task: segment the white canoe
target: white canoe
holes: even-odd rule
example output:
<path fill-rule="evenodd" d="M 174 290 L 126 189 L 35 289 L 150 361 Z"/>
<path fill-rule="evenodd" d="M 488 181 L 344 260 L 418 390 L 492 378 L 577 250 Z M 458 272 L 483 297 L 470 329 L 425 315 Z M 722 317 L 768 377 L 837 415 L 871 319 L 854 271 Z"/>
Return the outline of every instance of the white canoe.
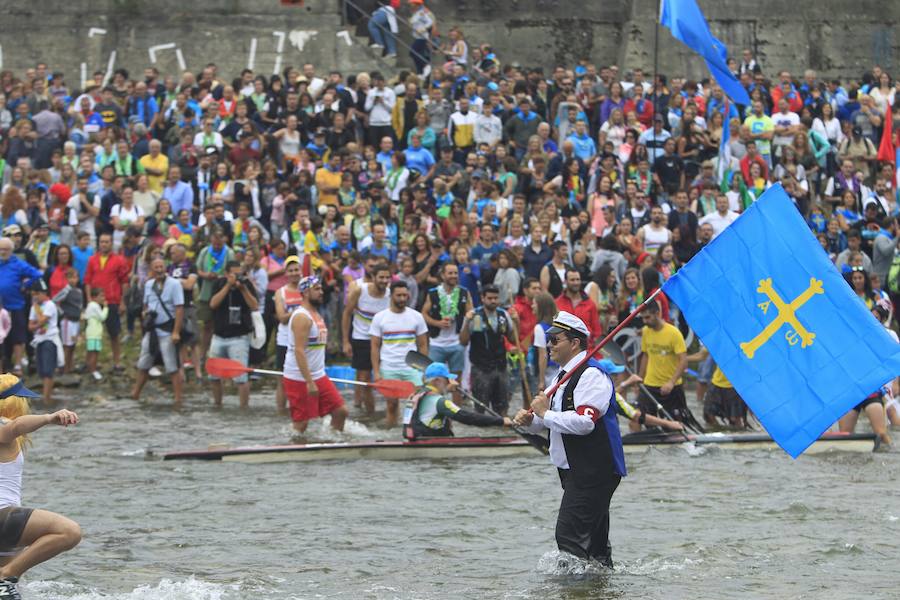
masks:
<path fill-rule="evenodd" d="M 539 452 L 525 441 L 517 437 L 477 437 L 435 438 L 412 441 L 386 441 L 319 443 L 267 446 L 227 447 L 211 447 L 207 449 L 171 452 L 164 455 L 163 460 L 210 460 L 255 463 L 366 459 L 379 460 L 443 459 L 454 458 L 500 458 L 526 456 L 540 456 Z M 687 435 L 688 439 L 696 446 L 715 445 L 728 450 L 772 450 L 778 448 L 777 444 L 766 434 L 717 434 Z M 872 452 L 876 447 L 874 434 L 848 434 L 826 433 L 804 453 L 817 454 L 831 452 Z M 687 441 L 683 435 L 670 433 L 663 434 L 648 433 L 624 436 L 623 443 L 626 454 L 645 452 L 648 448 L 680 445 Z"/>

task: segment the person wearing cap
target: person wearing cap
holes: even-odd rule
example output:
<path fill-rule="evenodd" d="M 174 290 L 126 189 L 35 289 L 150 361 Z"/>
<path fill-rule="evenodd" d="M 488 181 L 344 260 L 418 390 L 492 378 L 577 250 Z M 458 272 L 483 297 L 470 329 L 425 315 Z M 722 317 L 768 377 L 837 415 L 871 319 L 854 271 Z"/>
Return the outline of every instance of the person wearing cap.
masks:
<path fill-rule="evenodd" d="M 303 296 L 299 289 L 302 272 L 300 261 L 296 255 L 292 255 L 285 258 L 279 270 L 283 271 L 286 283 L 275 291 L 272 298 L 275 316 L 277 321 L 275 355 L 275 370 L 283 370 L 287 353 L 290 335 L 288 324 L 292 315 L 302 304 Z M 280 381 L 276 389 L 276 407 L 281 412 L 285 411 L 286 405 L 283 385 Z"/>
<path fill-rule="evenodd" d="M 547 332 L 551 358 L 562 366 L 556 381 L 571 372 L 571 376 L 549 399 L 542 391 L 533 399 L 530 412 L 522 408 L 513 421 L 533 433 L 550 432 L 550 459 L 557 469 L 564 490 L 556 525 L 556 539 L 559 550 L 585 560 L 596 560 L 605 566 L 612 567 L 611 548 L 609 543 L 610 501 L 622 477 L 626 476 L 624 453 L 618 426 L 615 394 L 613 380 L 602 364 L 593 358 L 580 365 L 585 357 L 590 333 L 583 321 L 574 315 L 561 310 L 556 316 Z"/>
<path fill-rule="evenodd" d="M 638 139 L 638 144 L 644 145 L 647 149 L 651 164 L 663 155 L 665 142 L 672 136 L 668 130 L 664 129 L 665 119 L 662 114 L 658 114 L 653 117 L 653 126 L 642 133 Z"/>
<path fill-rule="evenodd" d="M 508 119 L 504 127 L 504 131 L 505 137 L 509 140 L 513 147 L 517 161 L 521 160 L 527 150 L 529 140 L 532 136 L 537 135 L 537 129 L 541 121 L 537 113 L 532 110 L 532 105 L 530 99 L 523 95 L 518 102 L 518 108 L 510 119 Z"/>
<path fill-rule="evenodd" d="M 31 343 L 34 348 L 37 371 L 42 380 L 44 404 L 53 404 L 52 393 L 54 382 L 53 378 L 57 367 L 62 366 L 63 349 L 58 327 L 59 311 L 55 303 L 50 300 L 48 285 L 44 280 L 39 278 L 31 284 L 32 302 L 29 314 L 28 329 L 32 334 L 33 338 Z"/>
<path fill-rule="evenodd" d="M 180 358 L 180 349 L 184 336 L 186 312 L 186 300 L 185 289 L 181 280 L 169 275 L 165 260 L 160 257 L 152 260 L 150 267 L 150 276 L 146 282 L 142 292 L 144 331 L 137 367 L 138 372 L 132 396 L 135 400 L 139 399 L 141 391 L 148 378 L 148 373 L 159 355 L 162 359 L 166 373 L 171 375 L 175 407 L 181 406 L 183 379 Z M 180 245 L 176 257 L 184 261 L 184 247 Z M 189 272 L 184 274 L 185 278 L 193 274 Z"/>
<path fill-rule="evenodd" d="M 838 154 L 844 160 L 848 159 L 852 161 L 854 170 L 862 173 L 864 179 L 868 179 L 871 168 L 876 165 L 877 157 L 877 149 L 873 141 L 864 135 L 864 129 L 859 124 L 855 124 L 851 130 L 851 135 L 845 138 L 840 144 L 838 148 Z M 855 111 L 854 116 L 868 120 L 868 116 L 862 115 L 860 111 Z"/>
<path fill-rule="evenodd" d="M 0 548 L 17 550 L 0 565 L 0 599 L 15 599 L 21 597 L 17 588 L 19 578 L 31 568 L 75 547 L 81 540 L 81 529 L 77 523 L 61 515 L 46 510 L 23 507 L 21 492 L 25 458 L 24 449 L 29 443 L 29 435 L 47 425 L 70 426 L 79 423 L 77 413 L 63 409 L 50 414 L 30 415 L 29 399 L 41 397 L 28 389 L 17 376 L 6 373 L 0 375 L 0 458 L 5 468 L 0 472 Z"/>
<path fill-rule="evenodd" d="M 42 275 L 41 271 L 23 260 L 13 255 L 14 243 L 9 237 L 2 237 L 0 241 L 0 301 L 5 309 L 9 312 L 11 320 L 11 331 L 4 341 L 7 357 L 11 349 L 13 369 L 18 372 L 22 372 L 20 364 L 24 353 L 24 345 L 26 341 L 28 332 L 28 314 L 26 310 L 26 301 L 22 290 L 33 281 L 39 279 Z M 16 225 L 8 225 L 4 231 L 19 227 Z"/>
<path fill-rule="evenodd" d="M 324 293 L 319 277 L 309 276 L 299 280 L 298 289 L 302 296 L 302 302 L 291 315 L 287 323 L 288 330 L 287 351 L 284 364 L 282 382 L 288 402 L 294 431 L 304 434 L 311 419 L 331 415 L 331 428 L 342 432 L 348 412 L 342 397 L 325 372 L 325 349 L 328 333 L 326 323 L 319 312 L 324 300 Z"/>
<path fill-rule="evenodd" d="M 481 427 L 501 426 L 508 427 L 512 425 L 512 421 L 507 417 L 479 413 L 459 407 L 451 398 L 451 394 L 457 387 L 457 375 L 450 372 L 448 365 L 442 362 L 434 362 L 427 367 L 424 373 L 425 388 L 412 396 L 404 417 L 404 438 L 411 440 L 426 437 L 449 437 L 454 435 L 451 422 L 456 421 L 466 425 Z"/>

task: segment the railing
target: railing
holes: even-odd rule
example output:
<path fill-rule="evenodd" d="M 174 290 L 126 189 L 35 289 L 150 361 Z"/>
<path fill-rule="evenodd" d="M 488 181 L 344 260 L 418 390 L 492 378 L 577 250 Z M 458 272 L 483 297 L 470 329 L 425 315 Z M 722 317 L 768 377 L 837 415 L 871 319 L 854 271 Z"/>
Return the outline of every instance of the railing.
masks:
<path fill-rule="evenodd" d="M 372 18 L 372 13 L 368 12 L 353 0 L 342 0 L 342 15 L 345 23 L 348 23 L 347 7 L 352 6 L 359 13 L 370 19 Z M 418 58 L 422 61 L 430 64 L 431 60 L 419 53 L 397 35 L 395 35 L 396 42 L 400 45 L 409 50 L 410 54 Z M 396 14 L 395 10 L 395 16 L 398 21 L 404 23 L 412 32 L 412 25 L 408 20 Z M 428 43 L 432 48 L 438 52 L 444 52 L 432 40 L 428 39 Z"/>

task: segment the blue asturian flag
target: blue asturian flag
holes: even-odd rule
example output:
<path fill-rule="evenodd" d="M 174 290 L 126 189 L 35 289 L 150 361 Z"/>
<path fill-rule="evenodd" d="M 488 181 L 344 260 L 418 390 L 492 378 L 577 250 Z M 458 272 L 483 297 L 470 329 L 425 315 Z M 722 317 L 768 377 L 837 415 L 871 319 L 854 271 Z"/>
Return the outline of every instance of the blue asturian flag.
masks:
<path fill-rule="evenodd" d="M 724 373 L 773 438 L 787 452 L 795 459 L 837 420 L 865 398 L 900 373 L 900 349 L 835 268 L 779 183 L 775 185 L 662 286 L 664 292 L 676 303 Z"/>
<path fill-rule="evenodd" d="M 681 41 L 703 57 L 712 75 L 728 96 L 735 102 L 742 105 L 750 105 L 750 100 L 747 92 L 727 67 L 727 47 L 711 34 L 706 20 L 695 0 L 661 0 L 660 24 L 670 29 L 673 36 Z"/>

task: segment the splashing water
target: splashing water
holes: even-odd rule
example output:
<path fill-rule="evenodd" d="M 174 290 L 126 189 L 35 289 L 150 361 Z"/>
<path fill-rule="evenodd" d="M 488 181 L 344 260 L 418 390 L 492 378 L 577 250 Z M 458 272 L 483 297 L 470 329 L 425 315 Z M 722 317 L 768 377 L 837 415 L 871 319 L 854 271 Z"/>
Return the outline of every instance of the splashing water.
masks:
<path fill-rule="evenodd" d="M 156 584 L 142 585 L 129 592 L 113 594 L 106 594 L 93 589 L 86 589 L 82 586 L 52 581 L 35 581 L 24 584 L 22 588 L 28 598 L 34 600 L 156 600 L 162 598 L 169 600 L 229 600 L 241 597 L 238 593 L 242 587 L 240 583 L 230 584 L 221 584 L 204 581 L 190 577 L 182 582 L 163 579 Z"/>
<path fill-rule="evenodd" d="M 553 550 L 545 553 L 540 557 L 536 569 L 538 573 L 555 577 L 574 576 L 582 577 L 587 576 L 598 576 L 611 574 L 612 570 L 595 561 L 584 560 L 568 553 L 557 550 Z"/>

